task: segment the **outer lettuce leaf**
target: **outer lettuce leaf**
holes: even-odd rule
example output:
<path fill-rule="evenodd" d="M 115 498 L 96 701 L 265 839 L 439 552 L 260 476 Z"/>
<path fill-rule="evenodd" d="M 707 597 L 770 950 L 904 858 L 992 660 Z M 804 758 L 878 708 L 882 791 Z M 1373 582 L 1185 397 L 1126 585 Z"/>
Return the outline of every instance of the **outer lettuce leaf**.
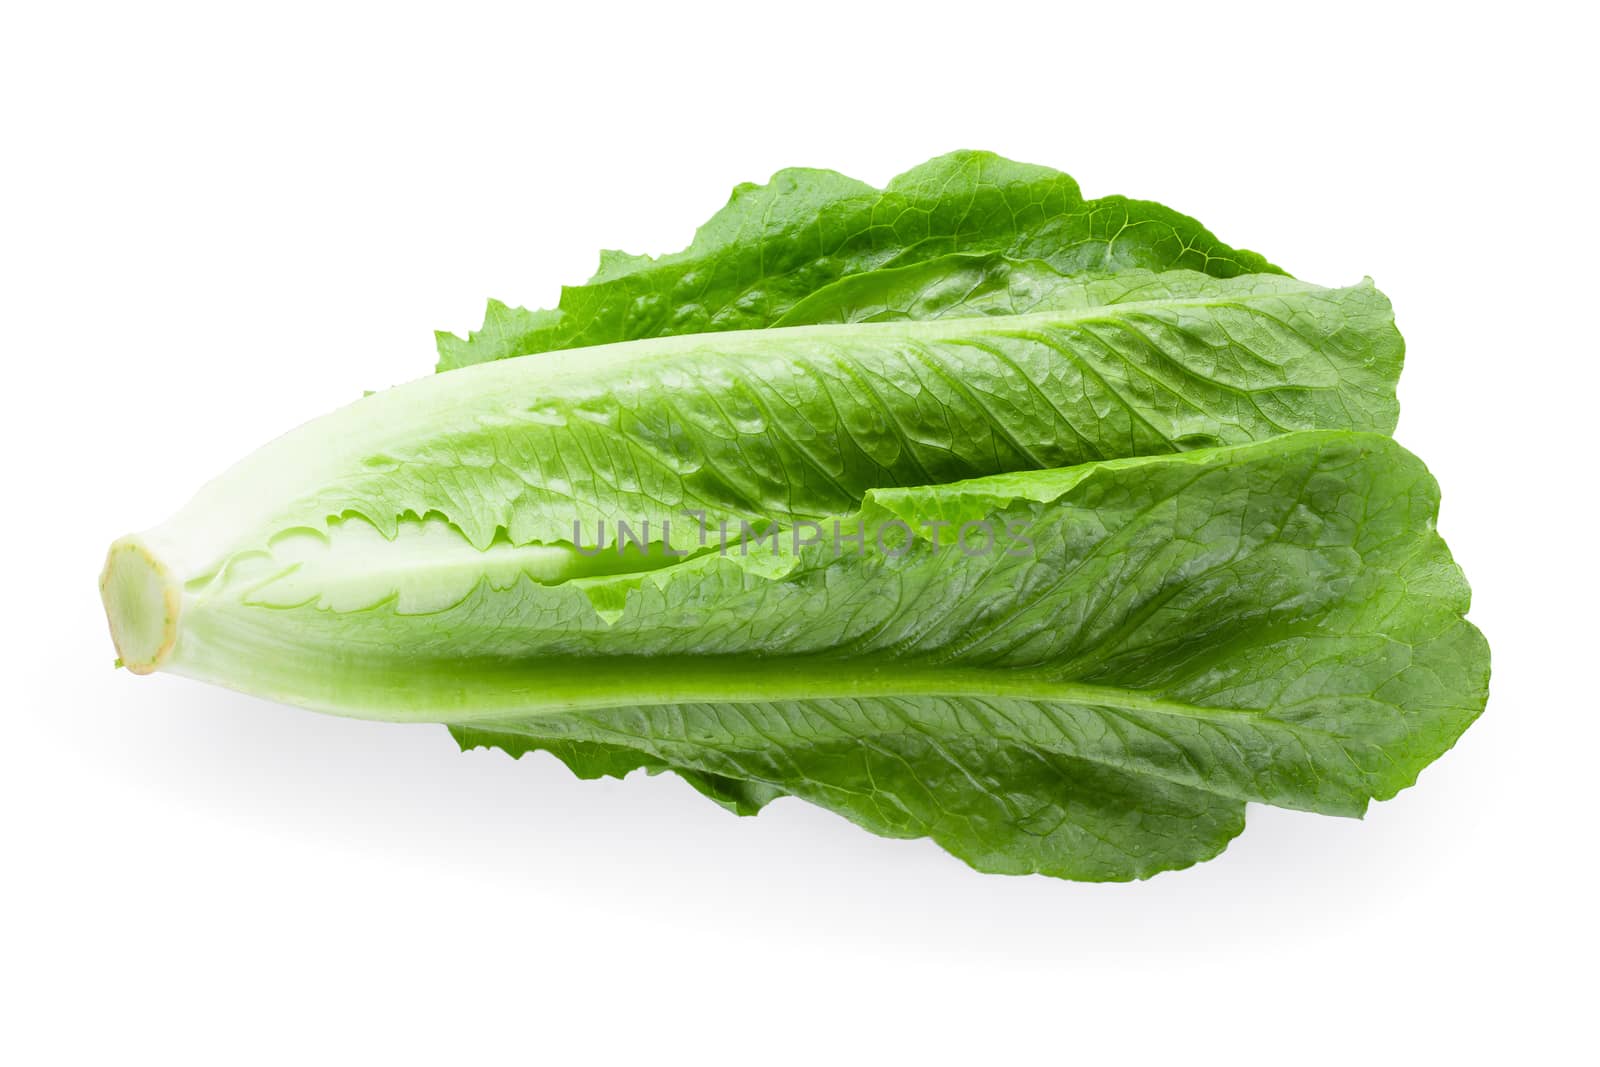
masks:
<path fill-rule="evenodd" d="M 547 582 L 505 573 L 478 581 L 447 606 L 364 586 L 365 599 L 350 599 L 347 567 L 265 567 L 250 582 L 220 582 L 196 601 L 174 670 L 330 711 L 451 723 L 461 743 L 552 750 L 584 774 L 677 769 L 723 805 L 745 812 L 788 792 L 891 836 L 927 835 L 980 869 L 1102 879 L 1141 877 L 1214 855 L 1238 829 L 1245 801 L 1351 816 L 1407 786 L 1480 714 L 1487 690 L 1487 646 L 1467 621 L 1468 588 L 1434 529 L 1437 489 L 1417 459 L 1378 434 L 1299 433 L 1256 444 L 869 493 L 862 511 L 816 545 L 701 555 L 655 570 Z M 969 553 L 950 540 L 965 522 L 1027 531 L 1028 550 Z M 849 551 L 852 530 L 874 542 L 898 520 L 923 534 L 900 556 Z M 363 557 L 374 571 L 392 567 L 395 587 L 453 580 L 382 550 Z M 447 573 L 455 563 L 432 553 L 427 564 Z M 950 523 L 936 548 L 930 523 Z"/>
<path fill-rule="evenodd" d="M 802 300 L 840 278 L 939 258 L 950 253 L 1000 253 L 1011 258 L 1040 260 L 1062 272 L 1186 269 L 1223 277 L 1279 270 L 1257 254 L 1228 247 L 1193 219 L 1154 203 L 1114 196 L 1085 201 L 1072 178 L 1048 168 L 1018 163 L 985 152 L 959 151 L 930 161 L 894 179 L 883 191 L 828 170 L 781 170 L 766 186 L 742 185 L 683 252 L 656 258 L 604 251 L 599 271 L 586 285 L 564 288 L 558 308 L 537 312 L 490 301 L 483 327 L 464 340 L 449 333 L 438 333 L 439 371 L 531 353 L 654 337 L 777 325 Z"/>

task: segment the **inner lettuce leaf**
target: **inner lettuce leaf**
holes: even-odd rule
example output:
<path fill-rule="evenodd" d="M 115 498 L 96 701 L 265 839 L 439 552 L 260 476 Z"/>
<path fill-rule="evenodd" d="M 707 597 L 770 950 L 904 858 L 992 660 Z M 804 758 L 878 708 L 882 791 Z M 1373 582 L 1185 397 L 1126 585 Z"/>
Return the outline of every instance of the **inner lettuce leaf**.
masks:
<path fill-rule="evenodd" d="M 1221 278 L 1281 271 L 1254 252 L 1230 248 L 1194 219 L 1156 203 L 1114 195 L 1086 201 L 1073 178 L 1047 167 L 1018 163 L 985 151 L 958 151 L 934 159 L 893 179 L 882 191 L 829 170 L 796 168 L 778 172 L 767 185 L 742 184 L 682 252 L 656 257 L 603 251 L 599 270 L 587 284 L 564 288 L 557 308 L 533 311 L 490 300 L 482 327 L 464 339 L 442 331 L 437 336 L 440 371 L 521 355 L 644 338 L 778 326 L 797 304 L 842 278 L 930 261 L 955 253 L 995 253 L 1013 259 L 1042 261 L 1062 273 L 1189 269 Z"/>

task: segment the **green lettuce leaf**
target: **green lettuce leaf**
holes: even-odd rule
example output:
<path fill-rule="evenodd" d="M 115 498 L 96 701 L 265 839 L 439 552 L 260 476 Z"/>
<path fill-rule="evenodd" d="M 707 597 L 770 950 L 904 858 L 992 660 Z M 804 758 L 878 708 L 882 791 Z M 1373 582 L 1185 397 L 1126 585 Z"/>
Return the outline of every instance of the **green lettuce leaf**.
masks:
<path fill-rule="evenodd" d="M 872 487 L 933 484 L 996 473 L 1247 442 L 1297 430 L 1332 428 L 1389 431 L 1397 416 L 1394 391 L 1404 352 L 1388 301 L 1369 284 L 1329 290 L 1273 274 L 1221 279 L 1186 271 L 1066 277 L 1032 264 L 1006 276 L 1030 301 L 1022 314 L 957 316 L 659 338 L 468 368 L 376 394 L 265 447 L 232 476 L 205 490 L 178 523 L 230 553 L 253 549 L 287 528 L 324 526 L 329 516 L 358 515 L 392 538 L 402 517 L 438 514 L 481 550 L 501 537 L 513 546 L 570 544 L 575 524 L 592 539 L 601 523 L 651 524 L 644 540 L 663 543 L 667 521 L 682 530 L 696 511 L 710 524 L 814 519 L 852 511 Z M 225 562 L 213 553 L 196 567 L 209 572 Z M 267 489 L 248 471 L 272 471 Z"/>
<path fill-rule="evenodd" d="M 558 308 L 534 312 L 491 300 L 482 328 L 465 338 L 438 333 L 439 371 L 526 354 L 645 338 L 715 331 L 755 329 L 778 325 L 799 302 L 841 278 L 940 258 L 951 253 L 1001 253 L 1010 258 L 1039 260 L 1062 272 L 1187 269 L 1221 277 L 1279 271 L 1256 253 L 1229 248 L 1193 219 L 1155 203 L 1115 196 L 1084 200 L 1073 178 L 1048 168 L 1017 163 L 986 152 L 962 151 L 936 158 L 896 178 L 882 191 L 829 170 L 781 170 L 766 186 L 742 185 L 684 251 L 656 258 L 604 251 L 599 271 L 586 285 L 564 288 Z"/>
<path fill-rule="evenodd" d="M 337 528 L 316 548 L 273 546 L 253 568 L 237 565 L 185 605 L 186 629 L 169 669 L 341 714 L 450 723 L 461 743 L 550 750 L 583 775 L 676 769 L 723 806 L 750 813 L 777 795 L 797 795 L 889 836 L 928 836 L 980 869 L 1095 879 L 1135 878 L 1207 858 L 1237 832 L 1246 801 L 1351 817 L 1410 784 L 1481 712 L 1487 691 L 1487 646 L 1464 617 L 1469 590 L 1435 530 L 1437 489 L 1420 462 L 1383 435 L 1315 431 L 1239 446 L 867 493 L 861 510 L 821 529 L 728 545 L 658 567 L 553 580 L 518 568 L 515 547 L 481 551 L 445 527 L 428 536 L 455 538 L 460 550 L 416 552 L 407 535 L 353 543 Z M 506 563 L 462 581 L 460 570 L 500 551 Z"/>

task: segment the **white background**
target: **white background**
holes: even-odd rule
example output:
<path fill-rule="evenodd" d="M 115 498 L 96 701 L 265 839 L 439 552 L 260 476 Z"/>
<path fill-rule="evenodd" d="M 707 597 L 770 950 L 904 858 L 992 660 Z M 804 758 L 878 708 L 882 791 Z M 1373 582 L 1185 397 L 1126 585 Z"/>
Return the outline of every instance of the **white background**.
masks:
<path fill-rule="evenodd" d="M 1563 7 L 1321 4 L 1134 6 L 740 4 L 717 9 L 448 4 L 437 14 L 282 2 L 274 5 L 20 5 L 0 17 L 0 301 L 3 311 L 4 736 L 0 745 L 0 1058 L 15 1064 L 670 1062 L 994 1062 L 1009 1059 L 1320 1063 L 1437 1061 L 1460 1051 L 1566 1063 L 1592 1052 L 1594 917 L 1596 340 L 1593 29 Z M 1441 527 L 1477 591 L 1472 615 L 1495 651 L 1489 712 L 1417 786 L 1358 822 L 1252 808 L 1248 831 L 1217 861 L 1141 884 L 1100 886 L 976 875 L 926 842 L 883 841 L 794 800 L 739 821 L 668 778 L 580 783 L 548 758 L 459 753 L 443 729 L 339 721 L 172 679 L 114 672 L 94 584 L 106 543 L 162 519 L 205 479 L 275 434 L 361 393 L 430 372 L 432 330 L 474 328 L 487 295 L 540 306 L 593 269 L 599 247 L 671 252 L 742 182 L 790 165 L 829 166 L 873 182 L 963 145 L 1069 170 L 1087 192 L 1158 198 L 1309 280 L 1343 285 L 1370 273 L 1393 300 L 1409 344 L 1399 439 L 1427 459 L 1445 489 Z"/>

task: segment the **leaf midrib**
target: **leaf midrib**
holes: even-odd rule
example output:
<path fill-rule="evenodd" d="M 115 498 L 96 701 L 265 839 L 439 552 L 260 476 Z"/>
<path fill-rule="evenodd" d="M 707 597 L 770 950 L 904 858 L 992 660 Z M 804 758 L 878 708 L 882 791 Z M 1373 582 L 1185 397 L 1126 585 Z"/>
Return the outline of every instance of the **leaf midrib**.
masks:
<path fill-rule="evenodd" d="M 576 657 L 571 660 L 505 664 L 505 672 L 538 687 L 537 707 L 522 706 L 521 713 L 553 714 L 609 708 L 706 703 L 764 703 L 863 698 L 967 698 L 1007 699 L 1108 708 L 1195 719 L 1254 718 L 1265 714 L 1262 710 L 1204 706 L 1174 699 L 1151 691 L 1047 678 L 1027 668 L 927 666 L 911 664 L 870 665 L 859 660 L 797 657 L 750 659 L 713 657 Z M 485 709 L 483 716 L 452 717 L 452 722 L 503 720 L 504 710 Z M 485 683 L 502 671 L 491 669 L 467 672 Z"/>

